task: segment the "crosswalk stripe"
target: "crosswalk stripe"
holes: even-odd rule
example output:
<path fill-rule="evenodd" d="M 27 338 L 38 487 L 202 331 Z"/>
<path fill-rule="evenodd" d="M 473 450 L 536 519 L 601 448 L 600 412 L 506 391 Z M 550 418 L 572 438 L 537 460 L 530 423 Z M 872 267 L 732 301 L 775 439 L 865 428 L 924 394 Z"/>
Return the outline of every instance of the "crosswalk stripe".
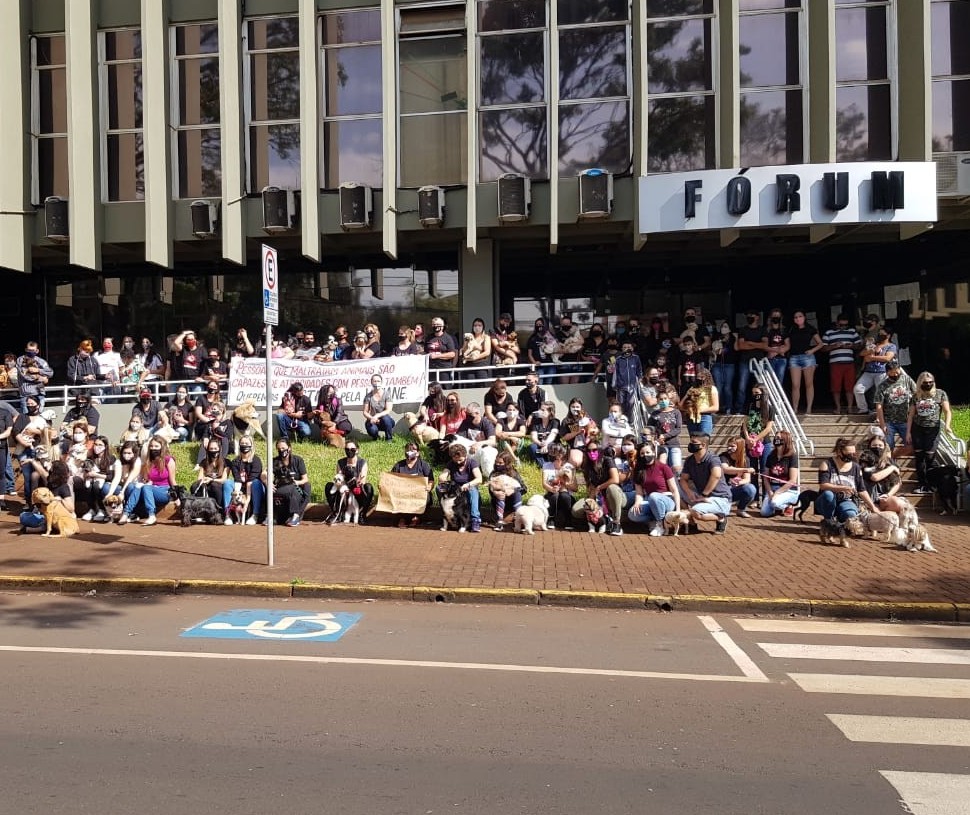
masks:
<path fill-rule="evenodd" d="M 917 698 L 933 698 L 970 699 L 970 680 L 939 678 L 905 677 L 835 674 L 799 673 L 787 674 L 804 692 L 819 693 L 901 696 Z"/>
<path fill-rule="evenodd" d="M 788 643 L 757 643 L 770 656 L 776 658 L 875 662 L 970 665 L 970 650 L 922 648 L 891 648 L 819 645 Z"/>
<path fill-rule="evenodd" d="M 825 714 L 849 741 L 876 743 L 966 747 L 970 747 L 970 720 L 955 719 L 841 714 Z"/>
<path fill-rule="evenodd" d="M 914 624 L 835 622 L 797 620 L 769 620 L 736 618 L 735 621 L 744 631 L 769 633 L 866 636 L 959 639 L 970 639 L 970 627 Z"/>
<path fill-rule="evenodd" d="M 896 789 L 906 807 L 906 811 L 914 815 L 966 815 L 970 798 L 970 776 L 952 774 L 893 771 L 884 770 L 879 773 Z"/>

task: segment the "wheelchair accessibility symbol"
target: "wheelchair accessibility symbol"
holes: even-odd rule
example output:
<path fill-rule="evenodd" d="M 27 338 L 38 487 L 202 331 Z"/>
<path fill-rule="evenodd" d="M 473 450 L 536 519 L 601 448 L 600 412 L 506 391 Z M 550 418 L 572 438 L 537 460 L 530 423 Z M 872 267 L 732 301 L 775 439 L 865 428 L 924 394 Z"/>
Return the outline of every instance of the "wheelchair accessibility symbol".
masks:
<path fill-rule="evenodd" d="M 359 620 L 362 615 L 350 613 L 312 612 L 300 613 L 293 610 L 279 611 L 261 610 L 234 610 L 225 612 L 210 618 L 184 631 L 182 637 L 274 640 L 279 641 L 302 641 L 331 642 L 337 640 Z"/>

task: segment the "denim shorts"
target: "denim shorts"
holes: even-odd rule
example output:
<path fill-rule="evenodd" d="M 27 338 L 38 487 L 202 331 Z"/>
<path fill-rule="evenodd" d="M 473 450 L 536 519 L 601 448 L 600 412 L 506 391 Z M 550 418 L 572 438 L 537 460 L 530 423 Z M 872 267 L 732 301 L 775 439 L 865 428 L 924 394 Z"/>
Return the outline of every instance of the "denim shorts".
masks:
<path fill-rule="evenodd" d="M 790 355 L 789 362 L 789 367 L 801 369 L 815 367 L 817 363 L 815 356 L 810 354 Z"/>

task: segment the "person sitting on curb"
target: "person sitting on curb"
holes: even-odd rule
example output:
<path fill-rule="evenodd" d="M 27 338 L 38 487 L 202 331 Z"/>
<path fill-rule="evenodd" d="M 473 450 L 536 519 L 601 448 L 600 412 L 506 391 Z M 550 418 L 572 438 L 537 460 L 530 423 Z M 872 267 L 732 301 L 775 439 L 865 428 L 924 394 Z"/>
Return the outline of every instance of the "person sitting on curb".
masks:
<path fill-rule="evenodd" d="M 697 531 L 696 521 L 701 520 L 715 522 L 715 534 L 723 534 L 727 527 L 727 519 L 731 506 L 731 492 L 725 480 L 720 460 L 709 450 L 710 438 L 706 433 L 695 433 L 690 436 L 688 448 L 689 454 L 683 464 L 683 470 L 680 476 L 680 485 L 682 500 L 688 505 L 692 520 L 690 532 Z"/>
<path fill-rule="evenodd" d="M 603 529 L 608 535 L 619 536 L 623 534 L 621 523 L 622 513 L 626 499 L 619 484 L 619 476 L 612 447 L 601 450 L 598 438 L 590 438 L 586 444 L 581 468 L 586 485 L 588 499 L 596 501 L 609 517 Z M 573 519 L 583 519 L 586 514 L 586 500 L 577 500 L 570 509 Z"/>
<path fill-rule="evenodd" d="M 274 506 L 279 508 L 286 519 L 283 523 L 290 528 L 300 524 L 310 496 L 310 485 L 305 462 L 299 455 L 292 454 L 289 440 L 281 438 L 276 443 L 277 456 L 273 458 L 273 496 Z"/>
<path fill-rule="evenodd" d="M 253 451 L 253 439 L 249 436 L 243 436 L 239 442 L 239 453 L 229 464 L 235 491 L 243 491 L 249 498 L 249 516 L 245 521 L 245 525 L 254 525 L 263 519 L 263 511 L 266 498 L 266 492 L 265 485 L 261 479 L 263 467 L 261 460 Z"/>
<path fill-rule="evenodd" d="M 736 437 L 729 440 L 724 452 L 720 456 L 723 471 L 728 481 L 733 503 L 737 502 L 737 516 L 744 518 L 750 517 L 747 508 L 757 496 L 757 487 L 750 481 L 755 472 L 754 468 L 749 465 L 746 439 L 742 437 Z"/>
<path fill-rule="evenodd" d="M 448 448 L 450 459 L 441 474 L 441 482 L 447 481 L 460 487 L 461 491 L 467 493 L 469 501 L 471 520 L 468 532 L 476 533 L 480 532 L 481 524 L 481 519 L 479 507 L 480 497 L 478 487 L 483 481 L 482 472 L 476 460 L 470 457 L 462 444 L 454 443 Z"/>
<path fill-rule="evenodd" d="M 373 486 L 368 483 L 368 468 L 367 461 L 358 455 L 358 447 L 356 442 L 348 441 L 344 450 L 346 457 L 338 459 L 336 467 L 336 474 L 342 475 L 345 485 L 351 489 L 360 507 L 360 519 L 366 518 L 376 509 Z M 328 522 L 332 524 L 338 520 L 337 513 L 340 502 L 340 495 L 333 482 L 328 482 L 325 487 L 324 494 L 331 511 Z"/>
<path fill-rule="evenodd" d="M 635 494 L 634 503 L 627 516 L 632 523 L 648 523 L 648 534 L 653 537 L 662 536 L 664 531 L 663 520 L 669 512 L 681 510 L 681 498 L 674 472 L 667 464 L 658 460 L 657 447 L 653 442 L 641 443 L 637 451 L 634 473 Z"/>
<path fill-rule="evenodd" d="M 229 525 L 233 524 L 227 512 L 232 495 L 234 484 L 229 467 L 222 453 L 222 447 L 218 439 L 211 437 L 205 443 L 205 456 L 194 468 L 198 476 L 197 480 L 191 485 L 190 492 L 194 495 L 199 496 L 206 495 L 214 499 L 225 518 L 224 524 Z"/>
<path fill-rule="evenodd" d="M 827 520 L 834 518 L 841 523 L 859 514 L 860 502 L 865 504 L 870 512 L 876 511 L 876 507 L 867 491 L 862 470 L 857 462 L 856 445 L 852 440 L 842 437 L 836 441 L 832 457 L 823 462 L 819 467 L 818 478 L 818 496 L 815 502 L 815 513 Z"/>
<path fill-rule="evenodd" d="M 568 530 L 573 529 L 572 508 L 575 503 L 578 484 L 575 475 L 575 468 L 567 461 L 567 451 L 564 445 L 554 441 L 548 448 L 548 458 L 542 466 L 542 481 L 549 507 L 549 521 L 547 525 L 550 529 L 556 528 Z"/>
<path fill-rule="evenodd" d="M 426 482 L 428 495 L 426 509 L 431 505 L 434 482 L 434 476 L 430 465 L 420 457 L 418 442 L 408 441 L 405 446 L 405 456 L 392 466 L 391 473 L 410 476 L 418 478 L 423 478 Z M 398 528 L 417 527 L 421 524 L 421 515 L 416 514 L 407 519 L 403 514 L 398 517 Z"/>
<path fill-rule="evenodd" d="M 787 431 L 783 430 L 775 433 L 772 442 L 773 449 L 767 463 L 766 471 L 762 474 L 764 498 L 761 507 L 761 517 L 769 517 L 781 513 L 787 516 L 793 516 L 794 506 L 798 502 L 799 488 L 799 463 L 798 454 L 793 444 L 791 434 Z"/>
<path fill-rule="evenodd" d="M 146 454 L 142 458 L 140 472 L 141 488 L 130 493 L 125 502 L 123 515 L 119 519 L 118 524 L 127 524 L 134 514 L 145 514 L 144 526 L 150 526 L 157 523 L 157 509 L 168 504 L 171 499 L 170 489 L 177 485 L 175 460 L 169 453 L 167 443 L 161 438 L 153 437 L 148 441 Z"/>

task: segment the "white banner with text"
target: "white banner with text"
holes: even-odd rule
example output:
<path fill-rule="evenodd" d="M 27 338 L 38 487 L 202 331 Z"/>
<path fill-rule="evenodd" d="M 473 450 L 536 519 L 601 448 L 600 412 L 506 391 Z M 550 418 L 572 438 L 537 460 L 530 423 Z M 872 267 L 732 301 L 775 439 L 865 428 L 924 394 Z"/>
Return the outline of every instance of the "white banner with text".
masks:
<path fill-rule="evenodd" d="M 280 359 L 271 361 L 271 376 L 274 407 L 279 405 L 286 390 L 295 382 L 301 382 L 305 393 L 315 405 L 318 391 L 325 383 L 333 384 L 346 409 L 360 408 L 366 394 L 371 388 L 371 377 L 376 374 L 382 377 L 386 397 L 395 403 L 421 403 L 427 395 L 428 381 L 427 357 L 422 354 L 325 363 L 308 360 Z M 230 369 L 228 403 L 234 406 L 248 400 L 259 406 L 265 405 L 266 383 L 266 363 L 264 358 L 235 358 Z"/>

